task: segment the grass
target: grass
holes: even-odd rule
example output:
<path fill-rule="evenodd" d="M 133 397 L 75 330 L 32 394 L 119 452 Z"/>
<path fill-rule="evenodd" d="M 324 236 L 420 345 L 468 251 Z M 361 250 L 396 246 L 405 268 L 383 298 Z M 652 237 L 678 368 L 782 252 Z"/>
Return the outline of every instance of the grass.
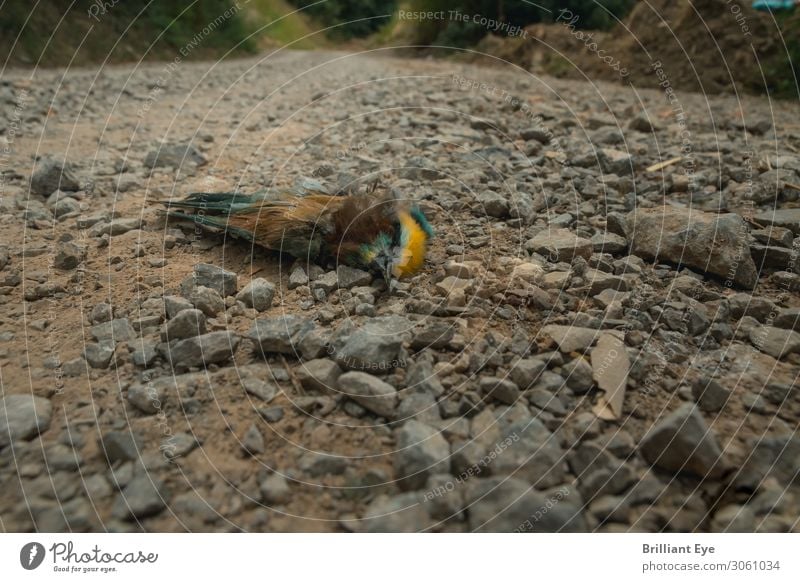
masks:
<path fill-rule="evenodd" d="M 262 29 L 257 36 L 266 39 L 268 43 L 284 45 L 291 43 L 290 49 L 313 49 L 327 46 L 323 32 L 316 32 L 320 29 L 311 25 L 305 15 L 301 11 L 292 14 L 296 9 L 283 0 L 250 0 L 247 17 L 251 26 Z"/>

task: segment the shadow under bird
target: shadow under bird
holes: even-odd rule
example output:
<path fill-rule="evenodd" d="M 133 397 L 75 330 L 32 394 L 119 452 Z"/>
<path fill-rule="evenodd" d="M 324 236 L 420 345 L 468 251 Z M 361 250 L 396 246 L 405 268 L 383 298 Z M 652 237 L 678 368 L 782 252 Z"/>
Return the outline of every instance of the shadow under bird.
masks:
<path fill-rule="evenodd" d="M 193 193 L 180 200 L 161 201 L 168 209 L 168 216 L 189 220 L 206 228 L 222 231 L 270 250 L 286 253 L 302 260 L 321 262 L 330 259 L 382 275 L 389 288 L 392 280 L 411 276 L 418 272 L 424 264 L 428 243 L 433 234 L 432 228 L 419 207 L 402 203 L 392 196 L 361 195 L 333 196 L 314 191 L 306 195 L 287 193 L 276 194 L 263 190 L 253 194 L 231 193 Z"/>

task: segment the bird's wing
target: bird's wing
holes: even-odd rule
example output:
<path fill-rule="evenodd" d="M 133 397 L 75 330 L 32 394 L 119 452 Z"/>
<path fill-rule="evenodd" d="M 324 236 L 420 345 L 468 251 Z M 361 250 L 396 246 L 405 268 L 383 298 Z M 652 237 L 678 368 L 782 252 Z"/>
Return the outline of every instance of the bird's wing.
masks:
<path fill-rule="evenodd" d="M 237 230 L 253 233 L 253 242 L 270 249 L 287 253 L 299 258 L 316 258 L 320 253 L 322 241 L 331 231 L 333 227 L 332 219 L 343 202 L 343 198 L 324 195 L 311 195 L 303 197 L 286 196 L 276 200 L 266 200 L 230 214 L 227 218 L 227 225 Z"/>

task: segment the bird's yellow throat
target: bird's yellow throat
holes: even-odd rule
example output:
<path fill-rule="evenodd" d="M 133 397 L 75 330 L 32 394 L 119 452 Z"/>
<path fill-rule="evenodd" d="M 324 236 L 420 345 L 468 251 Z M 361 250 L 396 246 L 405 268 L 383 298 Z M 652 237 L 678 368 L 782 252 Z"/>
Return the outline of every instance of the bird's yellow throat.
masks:
<path fill-rule="evenodd" d="M 422 266 L 424 262 L 427 248 L 428 238 L 428 234 L 411 214 L 402 210 L 398 215 L 402 230 L 401 242 L 402 248 L 402 254 L 401 259 L 394 269 L 393 275 L 398 278 L 407 277 L 416 273 Z"/>

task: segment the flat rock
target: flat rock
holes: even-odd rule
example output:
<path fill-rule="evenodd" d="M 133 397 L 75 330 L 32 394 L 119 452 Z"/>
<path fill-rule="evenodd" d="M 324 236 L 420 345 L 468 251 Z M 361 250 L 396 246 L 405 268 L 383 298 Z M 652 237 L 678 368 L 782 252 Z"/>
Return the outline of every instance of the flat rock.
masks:
<path fill-rule="evenodd" d="M 253 340 L 263 353 L 280 353 L 294 355 L 299 352 L 299 343 L 303 336 L 314 328 L 313 322 L 305 318 L 294 315 L 283 315 L 276 317 L 256 320 L 248 333 L 248 337 Z"/>
<path fill-rule="evenodd" d="M 6 395 L 0 402 L 0 448 L 19 440 L 29 440 L 49 428 L 52 410 L 52 405 L 50 401 L 44 398 L 28 394 Z"/>
<path fill-rule="evenodd" d="M 204 313 L 198 309 L 186 309 L 179 312 L 165 324 L 163 334 L 163 340 L 168 341 L 179 339 L 184 339 L 201 335 L 206 334 L 206 317 Z"/>
<path fill-rule="evenodd" d="M 179 168 L 184 165 L 197 166 L 204 165 L 207 161 L 205 157 L 195 146 L 190 143 L 172 143 L 160 145 L 149 151 L 144 160 L 144 164 L 146 168 L 166 167 Z"/>
<path fill-rule="evenodd" d="M 541 332 L 545 335 L 553 339 L 562 353 L 579 352 L 584 352 L 593 345 L 595 341 L 600 335 L 602 331 L 593 329 L 571 326 L 550 324 L 543 327 Z"/>
<path fill-rule="evenodd" d="M 394 387 L 374 376 L 363 372 L 353 371 L 341 375 L 338 379 L 339 391 L 351 398 L 365 408 L 380 416 L 390 418 L 394 416 L 398 401 L 398 395 Z"/>
<path fill-rule="evenodd" d="M 193 275 L 181 284 L 183 296 L 191 295 L 187 288 L 198 286 L 208 287 L 215 290 L 223 297 L 237 294 L 238 282 L 237 275 L 220 267 L 209 264 L 201 263 L 194 266 Z M 186 291 L 183 287 L 187 287 Z"/>
<path fill-rule="evenodd" d="M 491 476 L 483 479 L 469 480 L 466 484 L 465 504 L 468 508 L 469 529 L 473 532 L 495 532 L 510 533 L 515 532 L 554 533 L 567 532 L 576 533 L 588 531 L 588 527 L 581 513 L 582 505 L 580 494 L 571 487 L 564 486 L 548 491 L 538 491 L 522 479 L 515 477 L 499 477 Z"/>
<path fill-rule="evenodd" d="M 366 371 L 373 373 L 388 373 L 403 365 L 400 354 L 402 345 L 412 326 L 407 319 L 397 316 L 384 316 L 371 319 L 364 325 L 353 332 L 342 347 L 334 353 L 334 358 L 343 368 Z"/>
<path fill-rule="evenodd" d="M 116 499 L 112 508 L 112 513 L 117 519 L 134 520 L 155 515 L 161 512 L 166 506 L 168 500 L 167 491 L 162 481 L 147 472 L 133 477 Z"/>
<path fill-rule="evenodd" d="M 338 364 L 332 360 L 327 358 L 318 358 L 302 363 L 295 371 L 297 377 L 305 389 L 310 390 L 316 390 L 322 392 L 337 392 L 337 386 L 339 378 L 342 374 L 342 371 Z"/>
<path fill-rule="evenodd" d="M 92 337 L 98 342 L 124 342 L 134 338 L 136 335 L 134 330 L 127 318 L 119 318 L 103 323 L 95 325 L 90 329 Z"/>
<path fill-rule="evenodd" d="M 109 431 L 103 435 L 99 442 L 99 447 L 101 452 L 105 457 L 110 466 L 118 462 L 132 461 L 138 458 L 142 446 L 138 439 L 129 431 Z"/>
<path fill-rule="evenodd" d="M 565 478 L 565 454 L 556 438 L 538 418 L 517 421 L 503 429 L 497 442 L 487 451 L 489 458 L 487 465 L 492 474 L 513 476 L 525 480 L 538 489 L 545 489 L 562 483 Z"/>
<path fill-rule="evenodd" d="M 800 352 L 800 333 L 791 330 L 778 328 L 771 326 L 754 326 L 750 331 L 749 336 L 751 343 L 759 350 L 777 359 L 780 359 L 789 354 Z"/>
<path fill-rule="evenodd" d="M 800 437 L 793 435 L 782 435 L 773 437 L 761 437 L 753 439 L 751 451 L 746 458 L 746 462 L 736 476 L 736 482 L 741 485 L 754 490 L 767 478 L 775 479 L 783 489 L 800 482 L 800 465 L 798 461 L 800 457 Z"/>
<path fill-rule="evenodd" d="M 169 347 L 168 352 L 169 357 L 174 367 L 194 367 L 227 362 L 232 358 L 240 342 L 240 337 L 233 331 L 218 331 L 199 336 L 178 341 L 174 346 Z"/>
<path fill-rule="evenodd" d="M 632 254 L 649 259 L 666 261 L 674 264 L 683 265 L 726 279 L 745 289 L 751 289 L 756 285 L 758 274 L 750 253 L 746 225 L 740 216 L 735 214 L 714 214 L 681 207 L 664 206 L 659 208 L 640 208 L 628 214 L 626 227 Z"/>
<path fill-rule="evenodd" d="M 796 235 L 800 235 L 800 208 L 782 208 L 754 214 L 752 218 L 757 223 L 765 227 L 771 226 L 785 228 L 792 231 Z"/>
<path fill-rule="evenodd" d="M 706 477 L 714 479 L 720 478 L 727 468 L 722 457 L 722 453 L 715 435 L 707 426 L 697 407 L 692 403 L 686 403 L 655 425 L 641 440 L 639 450 L 649 463 L 661 469 L 675 473 L 687 472 L 702 478 Z"/>
<path fill-rule="evenodd" d="M 580 237 L 570 230 L 561 228 L 544 230 L 536 235 L 526 243 L 526 248 L 547 258 L 552 262 L 569 262 L 574 258 L 579 256 L 588 260 L 593 253 L 593 245 L 591 241 Z"/>
<path fill-rule="evenodd" d="M 248 283 L 236 296 L 238 300 L 243 302 L 247 306 L 252 308 L 260 312 L 267 310 L 271 307 L 275 293 L 275 285 L 262 278 L 257 278 Z"/>
<path fill-rule="evenodd" d="M 394 454 L 394 461 L 395 475 L 401 488 L 408 490 L 414 490 L 422 488 L 425 484 L 429 476 L 441 472 L 448 473 L 450 464 L 450 446 L 439 430 L 416 420 L 409 420 L 401 427 L 395 431 L 396 441 L 396 450 Z"/>
<path fill-rule="evenodd" d="M 362 519 L 360 529 L 365 533 L 413 533 L 425 531 L 435 524 L 424 503 L 422 494 L 417 491 L 410 491 L 391 496 L 381 495 L 375 498 L 368 506 Z"/>
<path fill-rule="evenodd" d="M 365 271 L 344 265 L 338 265 L 336 272 L 338 286 L 341 288 L 350 289 L 354 287 L 368 286 L 372 281 L 372 275 Z"/>
<path fill-rule="evenodd" d="M 68 191 L 76 191 L 80 190 L 80 185 L 72 169 L 71 165 L 63 160 L 52 157 L 44 157 L 38 161 L 31 177 L 31 190 L 35 193 L 44 196 L 48 196 L 57 190 Z"/>

